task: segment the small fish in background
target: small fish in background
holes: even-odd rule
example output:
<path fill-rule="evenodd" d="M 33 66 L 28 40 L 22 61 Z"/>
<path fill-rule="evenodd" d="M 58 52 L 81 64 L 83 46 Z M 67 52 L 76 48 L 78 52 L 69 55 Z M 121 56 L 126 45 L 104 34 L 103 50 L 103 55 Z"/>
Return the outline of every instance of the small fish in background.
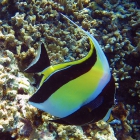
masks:
<path fill-rule="evenodd" d="M 106 121 L 112 121 L 112 117 L 111 112 L 113 104 L 114 106 L 115 83 L 113 78 L 110 72 L 109 65 L 105 55 L 102 50 L 95 38 L 88 32 L 87 32 L 80 27 L 63 14 L 60 14 L 71 22 L 83 32 L 88 36 L 90 44 L 90 50 L 87 55 L 83 58 L 79 60 L 59 64 L 55 65 L 50 65 L 50 61 L 47 52 L 43 43 L 41 45 L 38 50 L 36 58 L 32 62 L 25 70 L 25 72 L 30 73 L 41 73 L 41 79 L 37 90 L 33 96 L 29 100 L 29 104 L 54 116 L 59 118 L 55 120 L 50 120 L 50 121 L 62 124 L 73 125 L 83 125 L 96 122 L 102 119 Z"/>

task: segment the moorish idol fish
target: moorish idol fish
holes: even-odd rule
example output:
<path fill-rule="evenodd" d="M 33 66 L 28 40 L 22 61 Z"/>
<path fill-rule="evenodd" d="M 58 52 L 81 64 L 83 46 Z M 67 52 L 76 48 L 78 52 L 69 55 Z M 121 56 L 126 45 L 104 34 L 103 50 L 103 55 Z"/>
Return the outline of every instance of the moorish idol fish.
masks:
<path fill-rule="evenodd" d="M 71 22 L 87 35 L 89 39 L 90 45 L 90 49 L 88 53 L 84 58 L 70 62 L 63 63 L 54 65 L 50 65 L 50 61 L 47 52 L 43 43 L 40 46 L 37 53 L 37 56 L 25 70 L 25 72 L 30 73 L 41 73 L 41 79 L 37 90 L 33 96 L 29 100 L 29 104 L 30 104 L 39 109 L 49 113 L 59 118 L 55 120 L 50 121 L 62 124 L 80 125 L 84 125 L 90 123 L 94 123 L 102 119 L 106 121 L 110 119 L 112 107 L 114 104 L 114 99 L 115 87 L 114 80 L 111 74 L 108 62 L 106 57 L 98 43 L 94 37 L 88 32 L 84 30 L 68 18 L 69 17 L 64 16 L 66 15 L 60 14 Z"/>

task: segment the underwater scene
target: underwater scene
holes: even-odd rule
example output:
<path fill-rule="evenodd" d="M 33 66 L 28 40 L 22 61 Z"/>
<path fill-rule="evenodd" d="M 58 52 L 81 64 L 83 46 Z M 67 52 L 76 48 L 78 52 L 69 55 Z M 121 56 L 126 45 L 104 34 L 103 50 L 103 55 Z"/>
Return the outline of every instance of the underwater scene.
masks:
<path fill-rule="evenodd" d="M 140 140 L 140 0 L 0 0 L 0 140 Z"/>

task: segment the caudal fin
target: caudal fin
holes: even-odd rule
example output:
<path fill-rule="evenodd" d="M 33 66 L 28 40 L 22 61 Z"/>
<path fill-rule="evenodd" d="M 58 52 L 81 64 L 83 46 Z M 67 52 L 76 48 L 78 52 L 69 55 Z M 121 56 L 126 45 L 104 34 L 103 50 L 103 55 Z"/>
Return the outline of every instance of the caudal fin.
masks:
<path fill-rule="evenodd" d="M 31 73 L 37 73 L 42 71 L 46 68 L 50 66 L 50 62 L 47 52 L 43 43 L 42 43 L 37 52 L 37 56 L 35 58 L 31 63 L 24 71 L 24 72 Z"/>

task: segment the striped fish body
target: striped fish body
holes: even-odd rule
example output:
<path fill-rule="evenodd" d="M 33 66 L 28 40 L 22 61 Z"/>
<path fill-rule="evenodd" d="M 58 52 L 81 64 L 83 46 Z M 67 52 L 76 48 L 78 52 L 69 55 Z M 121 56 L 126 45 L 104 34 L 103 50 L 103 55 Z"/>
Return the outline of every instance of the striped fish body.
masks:
<path fill-rule="evenodd" d="M 51 66 L 44 44 L 41 44 L 41 46 L 38 50 L 38 55 L 28 67 L 28 68 L 24 71 L 28 73 L 33 72 L 35 73 L 40 72 L 42 75 L 40 83 L 36 92 L 29 100 L 29 103 L 34 106 L 59 118 L 59 119 L 51 121 L 64 124 L 70 124 L 81 125 L 97 121 L 105 117 L 107 113 L 113 105 L 115 88 L 113 79 L 110 72 L 108 62 L 101 48 L 95 38 L 90 34 L 82 29 L 78 26 L 88 37 L 90 42 L 90 50 L 88 54 L 83 58 L 79 60 L 64 63 Z"/>

